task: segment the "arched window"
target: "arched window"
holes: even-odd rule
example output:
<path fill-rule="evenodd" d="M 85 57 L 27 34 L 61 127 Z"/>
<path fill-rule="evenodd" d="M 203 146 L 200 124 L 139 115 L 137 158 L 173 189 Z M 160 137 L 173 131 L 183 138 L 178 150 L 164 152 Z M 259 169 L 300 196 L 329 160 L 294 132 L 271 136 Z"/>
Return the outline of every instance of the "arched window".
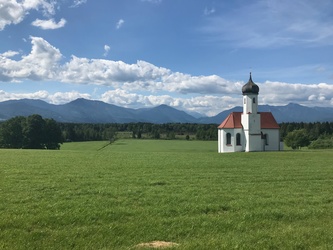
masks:
<path fill-rule="evenodd" d="M 253 101 L 253 103 L 256 103 L 256 100 L 254 96 Z"/>
<path fill-rule="evenodd" d="M 231 145 L 231 135 L 232 134 L 228 133 L 226 135 L 226 145 Z"/>
<path fill-rule="evenodd" d="M 237 133 L 236 136 L 236 145 L 239 145 L 237 146 L 241 145 L 241 137 L 240 133 Z"/>

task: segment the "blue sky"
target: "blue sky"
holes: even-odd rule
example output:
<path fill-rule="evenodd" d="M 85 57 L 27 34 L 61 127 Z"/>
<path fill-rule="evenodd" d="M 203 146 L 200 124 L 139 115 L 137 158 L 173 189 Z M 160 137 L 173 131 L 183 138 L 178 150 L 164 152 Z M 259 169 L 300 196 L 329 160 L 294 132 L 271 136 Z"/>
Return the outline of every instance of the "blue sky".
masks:
<path fill-rule="evenodd" d="M 308 106 L 333 107 L 333 1 L 329 0 L 236 0 L 232 1 L 202 0 L 9 0 L 0 0 L 0 101 L 25 98 L 39 99 L 56 104 L 66 103 L 81 97 L 131 108 L 151 107 L 164 104 L 180 109 L 208 115 L 213 115 L 242 103 L 241 88 L 248 80 L 250 70 L 254 81 L 260 86 L 259 104 L 283 105 L 293 102 Z"/>

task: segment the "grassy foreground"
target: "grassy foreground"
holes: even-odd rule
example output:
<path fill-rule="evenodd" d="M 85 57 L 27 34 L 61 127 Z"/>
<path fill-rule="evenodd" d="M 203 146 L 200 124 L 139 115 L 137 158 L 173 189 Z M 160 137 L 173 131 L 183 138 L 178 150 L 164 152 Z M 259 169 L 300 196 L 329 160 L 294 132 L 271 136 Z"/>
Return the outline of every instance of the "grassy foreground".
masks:
<path fill-rule="evenodd" d="M 136 249 L 136 244 L 158 240 L 179 243 L 178 249 L 330 249 L 333 245 L 333 150 L 217 154 L 217 142 L 130 140 L 120 140 L 109 146 L 102 142 L 69 143 L 63 145 L 61 151 L 25 150 L 0 150 L 0 249 Z"/>

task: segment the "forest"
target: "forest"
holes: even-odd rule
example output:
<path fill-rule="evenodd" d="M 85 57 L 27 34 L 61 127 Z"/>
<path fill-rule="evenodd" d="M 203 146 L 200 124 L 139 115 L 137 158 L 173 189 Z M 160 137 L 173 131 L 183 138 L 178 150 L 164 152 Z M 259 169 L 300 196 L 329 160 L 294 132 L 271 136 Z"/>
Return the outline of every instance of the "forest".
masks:
<path fill-rule="evenodd" d="M 118 138 L 154 139 L 182 139 L 213 140 L 217 140 L 217 124 L 204 124 L 182 123 L 155 124 L 151 123 L 137 123 L 115 124 L 88 124 L 66 123 L 59 123 L 65 141 L 87 141 L 110 140 Z"/>
<path fill-rule="evenodd" d="M 61 123 L 59 124 L 63 134 L 64 140 L 71 141 L 86 141 L 107 140 L 114 137 L 122 132 L 130 133 L 131 137 L 139 139 L 145 138 L 154 139 L 162 139 L 193 138 L 199 140 L 217 140 L 217 124 L 205 124 L 183 123 L 154 124 L 150 123 L 138 123 L 116 124 L 88 124 L 66 123 Z M 314 123 L 297 123 L 294 122 L 290 123 L 280 123 L 280 130 L 281 140 L 283 140 L 289 132 L 296 130 L 305 130 L 311 141 L 318 139 L 320 137 L 332 135 L 333 131 L 333 122 L 326 122 L 322 123 L 318 122 Z"/>

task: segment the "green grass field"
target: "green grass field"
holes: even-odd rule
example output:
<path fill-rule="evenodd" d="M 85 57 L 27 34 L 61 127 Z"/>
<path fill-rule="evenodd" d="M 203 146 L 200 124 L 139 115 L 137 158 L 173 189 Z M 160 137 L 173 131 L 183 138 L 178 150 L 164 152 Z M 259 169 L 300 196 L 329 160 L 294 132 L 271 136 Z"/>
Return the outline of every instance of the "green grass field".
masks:
<path fill-rule="evenodd" d="M 332 249 L 333 242 L 333 150 L 217 154 L 217 142 L 188 141 L 120 140 L 110 145 L 105 142 L 66 143 L 59 151 L 35 150 L 0 150 L 0 249 L 137 249 L 136 244 L 158 240 L 179 243 L 178 249 Z"/>

